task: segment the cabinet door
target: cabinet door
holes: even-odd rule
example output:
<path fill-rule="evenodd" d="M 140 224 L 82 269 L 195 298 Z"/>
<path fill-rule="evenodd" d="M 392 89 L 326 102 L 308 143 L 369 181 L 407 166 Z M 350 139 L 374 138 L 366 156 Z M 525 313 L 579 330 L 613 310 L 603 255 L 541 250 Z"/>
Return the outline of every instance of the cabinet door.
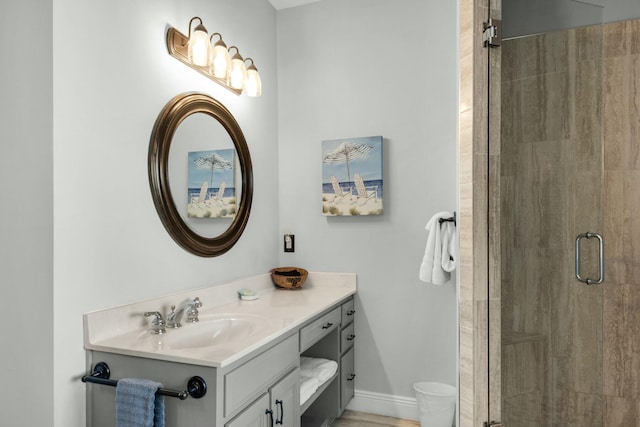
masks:
<path fill-rule="evenodd" d="M 341 357 L 341 408 L 344 410 L 354 394 L 354 382 L 355 377 L 354 366 L 354 348 L 352 347 Z"/>
<path fill-rule="evenodd" d="M 291 427 L 300 427 L 300 403 L 299 399 L 300 395 L 299 382 L 299 369 L 296 368 L 270 389 L 271 402 L 271 406 L 276 426 Z"/>
<path fill-rule="evenodd" d="M 272 416 L 276 415 L 269 413 L 269 395 L 266 393 L 257 400 L 230 422 L 226 424 L 226 427 L 272 427 Z"/>

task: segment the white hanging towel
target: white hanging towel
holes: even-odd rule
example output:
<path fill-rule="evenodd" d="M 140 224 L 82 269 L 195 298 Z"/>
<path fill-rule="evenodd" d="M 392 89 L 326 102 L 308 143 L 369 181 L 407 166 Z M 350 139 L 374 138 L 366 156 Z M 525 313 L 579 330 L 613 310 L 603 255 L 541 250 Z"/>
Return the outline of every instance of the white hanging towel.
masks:
<path fill-rule="evenodd" d="M 420 267 L 419 276 L 420 280 L 437 285 L 441 285 L 450 280 L 450 272 L 454 270 L 456 265 L 456 251 L 457 247 L 455 225 L 451 222 L 444 222 L 440 223 L 438 219 L 447 219 L 452 217 L 452 214 L 448 212 L 439 212 L 430 219 L 425 228 L 428 232 L 426 247 L 422 263 Z"/>

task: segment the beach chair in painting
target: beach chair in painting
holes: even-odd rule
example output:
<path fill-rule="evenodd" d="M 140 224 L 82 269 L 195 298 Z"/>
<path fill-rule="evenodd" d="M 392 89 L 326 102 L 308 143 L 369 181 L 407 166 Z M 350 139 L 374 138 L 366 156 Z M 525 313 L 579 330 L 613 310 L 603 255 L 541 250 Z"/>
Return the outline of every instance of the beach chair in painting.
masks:
<path fill-rule="evenodd" d="M 208 182 L 204 181 L 201 187 L 201 188 L 200 192 L 198 196 L 192 196 L 191 201 L 192 204 L 202 205 L 205 203 L 208 190 Z"/>
<path fill-rule="evenodd" d="M 335 176 L 331 176 L 331 181 L 333 190 L 335 194 L 332 203 L 338 203 L 342 201 L 347 195 L 350 196 L 352 195 L 351 189 L 347 190 L 343 189 L 340 185 L 336 177 Z"/>
<path fill-rule="evenodd" d="M 374 198 L 375 201 L 377 201 L 377 192 L 378 186 L 366 186 L 365 188 L 364 182 L 360 174 L 356 173 L 354 176 L 354 180 L 357 196 L 356 202 L 363 199 L 365 204 L 369 199 Z M 368 190 L 372 188 L 374 190 Z"/>
<path fill-rule="evenodd" d="M 224 197 L 224 193 L 226 186 L 226 184 L 223 180 L 219 186 L 218 192 L 211 197 L 208 201 L 209 204 L 215 203 L 220 205 L 224 204 L 223 195 Z"/>

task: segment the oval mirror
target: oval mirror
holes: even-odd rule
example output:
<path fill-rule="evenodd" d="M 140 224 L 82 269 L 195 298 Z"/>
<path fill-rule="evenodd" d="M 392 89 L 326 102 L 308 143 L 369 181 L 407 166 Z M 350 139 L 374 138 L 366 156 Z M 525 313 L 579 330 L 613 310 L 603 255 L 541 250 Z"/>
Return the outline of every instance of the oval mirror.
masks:
<path fill-rule="evenodd" d="M 253 191 L 253 180 L 251 158 L 244 136 L 234 117 L 221 103 L 207 95 L 199 93 L 179 94 L 168 102 L 157 118 L 151 136 L 148 157 L 148 172 L 151 191 L 155 207 L 166 230 L 179 245 L 189 252 L 204 257 L 218 256 L 229 250 L 239 239 L 247 223 L 251 207 Z"/>

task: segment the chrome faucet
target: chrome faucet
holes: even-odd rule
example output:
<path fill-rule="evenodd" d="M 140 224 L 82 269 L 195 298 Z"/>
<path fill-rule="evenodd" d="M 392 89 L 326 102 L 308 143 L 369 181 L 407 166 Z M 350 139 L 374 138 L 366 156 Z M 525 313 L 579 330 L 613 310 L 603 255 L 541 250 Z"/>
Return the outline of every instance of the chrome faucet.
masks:
<path fill-rule="evenodd" d="M 150 334 L 155 335 L 163 334 L 167 331 L 165 330 L 166 322 L 162 317 L 161 313 L 156 311 L 154 312 L 144 312 L 145 317 L 155 316 L 152 322 L 151 321 L 151 325 Z"/>
<path fill-rule="evenodd" d="M 178 328 L 182 326 L 181 321 L 184 314 L 186 313 L 186 321 L 190 323 L 198 322 L 198 308 L 202 307 L 202 303 L 198 297 L 194 299 L 188 299 L 183 302 L 176 308 L 176 305 L 171 306 L 171 312 L 167 316 L 167 327 L 174 328 Z"/>

